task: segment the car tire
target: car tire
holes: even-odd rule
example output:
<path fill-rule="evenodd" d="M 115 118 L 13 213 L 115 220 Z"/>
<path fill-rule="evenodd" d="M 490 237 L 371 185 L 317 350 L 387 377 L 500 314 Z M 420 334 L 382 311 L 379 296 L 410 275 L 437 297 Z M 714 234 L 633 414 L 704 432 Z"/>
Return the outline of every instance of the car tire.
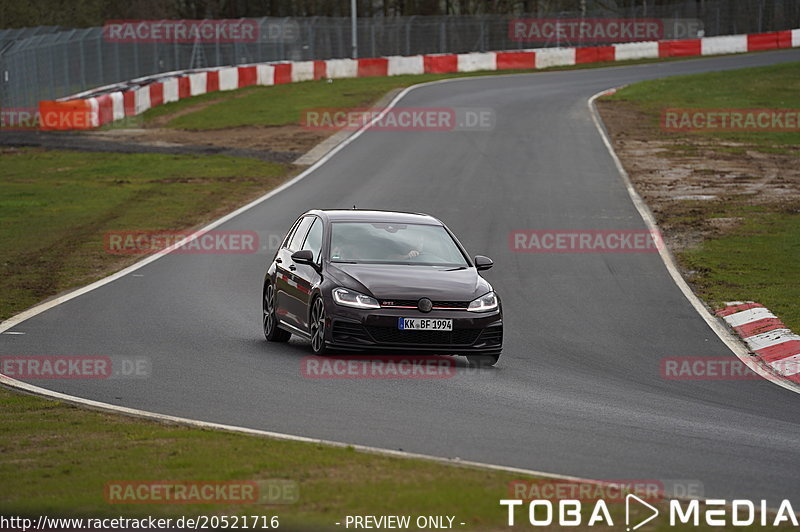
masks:
<path fill-rule="evenodd" d="M 324 302 L 321 297 L 316 297 L 313 301 L 311 307 L 309 325 L 309 331 L 311 338 L 311 347 L 315 355 L 323 355 L 328 353 L 329 349 L 325 342 L 325 338 L 326 326 L 325 327 L 326 316 Z"/>
<path fill-rule="evenodd" d="M 470 365 L 476 367 L 492 367 L 496 365 L 501 355 L 467 355 L 467 359 Z"/>
<path fill-rule="evenodd" d="M 286 342 L 291 338 L 291 333 L 278 327 L 278 323 L 275 304 L 275 291 L 272 283 L 268 282 L 264 286 L 262 302 L 262 321 L 264 333 L 266 340 L 270 342 Z"/>

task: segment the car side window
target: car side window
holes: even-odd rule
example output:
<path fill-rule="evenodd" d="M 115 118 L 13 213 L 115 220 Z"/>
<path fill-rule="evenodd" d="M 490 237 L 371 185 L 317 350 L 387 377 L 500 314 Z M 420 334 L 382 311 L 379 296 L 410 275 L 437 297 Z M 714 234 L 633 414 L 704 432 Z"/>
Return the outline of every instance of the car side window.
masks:
<path fill-rule="evenodd" d="M 289 244 L 291 241 L 296 229 L 300 222 L 300 219 L 297 219 L 292 225 L 286 235 L 280 247 L 283 248 L 288 248 Z"/>
<path fill-rule="evenodd" d="M 312 250 L 315 262 L 318 262 L 322 246 L 323 232 L 323 224 L 319 218 L 315 218 L 302 249 L 307 250 Z"/>
<path fill-rule="evenodd" d="M 316 217 L 306 215 L 298 225 L 292 237 L 288 247 L 289 251 L 295 252 L 300 250 L 310 227 Z"/>

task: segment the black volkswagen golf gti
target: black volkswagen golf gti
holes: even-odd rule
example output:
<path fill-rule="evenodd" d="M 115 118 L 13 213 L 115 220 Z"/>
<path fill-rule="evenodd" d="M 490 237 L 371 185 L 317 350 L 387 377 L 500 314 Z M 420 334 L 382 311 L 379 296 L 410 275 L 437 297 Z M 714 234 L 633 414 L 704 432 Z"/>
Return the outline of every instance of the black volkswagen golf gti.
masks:
<path fill-rule="evenodd" d="M 266 273 L 262 295 L 264 335 L 270 342 L 287 342 L 292 334 L 310 340 L 314 354 L 324 354 L 334 350 L 379 350 L 385 354 L 397 355 L 407 353 L 465 355 L 473 365 L 493 365 L 498 361 L 502 347 L 503 328 L 501 301 L 491 286 L 478 272 L 492 267 L 493 261 L 480 255 L 470 259 L 463 246 L 442 222 L 426 214 L 355 210 L 311 210 L 301 216 L 289 230 Z"/>

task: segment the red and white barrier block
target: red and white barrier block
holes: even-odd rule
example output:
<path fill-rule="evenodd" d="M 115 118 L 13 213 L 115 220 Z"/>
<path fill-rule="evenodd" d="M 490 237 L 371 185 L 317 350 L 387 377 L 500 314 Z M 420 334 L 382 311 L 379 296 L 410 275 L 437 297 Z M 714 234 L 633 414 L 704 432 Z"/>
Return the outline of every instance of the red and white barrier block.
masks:
<path fill-rule="evenodd" d="M 741 337 L 756 356 L 773 370 L 776 374 L 794 382 L 800 383 L 800 336 L 792 332 L 781 320 L 762 305 L 752 302 L 728 302 L 726 307 L 717 311 L 717 315 L 721 317 Z"/>
<path fill-rule="evenodd" d="M 527 50 L 455 54 L 435 54 L 355 59 L 339 59 L 270 63 L 214 68 L 197 71 L 171 73 L 155 80 L 134 80 L 130 89 L 100 96 L 70 97 L 53 102 L 40 102 L 41 130 L 70 130 L 95 128 L 120 119 L 141 114 L 155 106 L 211 92 L 237 89 L 253 85 L 265 86 L 324 79 L 466 72 L 541 69 L 598 62 L 726 54 L 794 47 L 800 47 L 800 29 L 760 34 L 723 36 L 680 40 L 622 43 L 594 47 L 544 48 Z"/>

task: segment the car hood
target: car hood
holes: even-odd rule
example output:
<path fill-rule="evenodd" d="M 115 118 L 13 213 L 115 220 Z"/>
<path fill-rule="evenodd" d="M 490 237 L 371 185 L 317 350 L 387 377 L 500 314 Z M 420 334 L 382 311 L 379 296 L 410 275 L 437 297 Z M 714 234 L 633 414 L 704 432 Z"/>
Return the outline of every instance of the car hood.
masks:
<path fill-rule="evenodd" d="M 417 265 L 412 266 L 404 265 L 358 264 L 331 263 L 329 272 L 344 286 L 370 294 L 378 299 L 418 299 L 424 297 L 440 301 L 470 301 L 492 290 L 490 284 L 478 274 L 474 267 L 458 269 Z"/>

